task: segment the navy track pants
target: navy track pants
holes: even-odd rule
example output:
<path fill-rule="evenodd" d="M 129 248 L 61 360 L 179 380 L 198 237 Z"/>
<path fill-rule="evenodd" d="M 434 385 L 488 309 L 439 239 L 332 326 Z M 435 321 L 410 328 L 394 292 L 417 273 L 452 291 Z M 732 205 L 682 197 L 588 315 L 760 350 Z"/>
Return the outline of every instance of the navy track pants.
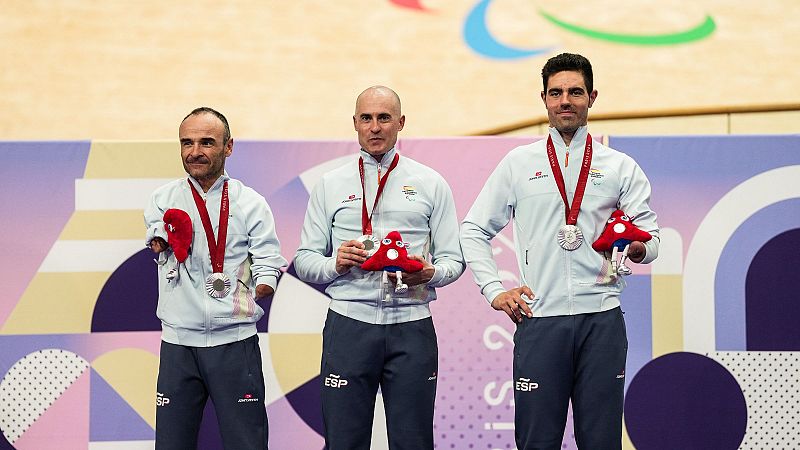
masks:
<path fill-rule="evenodd" d="M 268 448 L 268 425 L 265 404 L 265 390 L 258 336 L 255 335 L 245 340 L 213 347 L 189 347 L 162 342 L 157 387 L 156 434 L 156 450 L 184 450 L 197 448 L 198 433 L 206 401 L 210 397 L 214 405 L 225 450 L 260 450 Z"/>
<path fill-rule="evenodd" d="M 368 450 L 370 446 L 374 411 L 377 391 L 380 385 L 386 417 L 389 446 L 390 450 L 433 450 L 433 419 L 438 367 L 438 347 L 432 318 L 397 324 L 379 325 L 364 323 L 329 311 L 323 332 L 323 353 L 321 366 L 323 415 L 327 450 Z"/>
<path fill-rule="evenodd" d="M 515 437 L 518 450 L 560 450 L 566 422 L 569 401 L 572 400 L 575 436 L 578 448 L 582 450 L 620 450 L 621 446 L 624 383 L 627 340 L 623 315 L 620 308 L 602 312 L 567 316 L 523 318 L 514 335 L 514 361 L 513 365 L 515 410 Z"/>

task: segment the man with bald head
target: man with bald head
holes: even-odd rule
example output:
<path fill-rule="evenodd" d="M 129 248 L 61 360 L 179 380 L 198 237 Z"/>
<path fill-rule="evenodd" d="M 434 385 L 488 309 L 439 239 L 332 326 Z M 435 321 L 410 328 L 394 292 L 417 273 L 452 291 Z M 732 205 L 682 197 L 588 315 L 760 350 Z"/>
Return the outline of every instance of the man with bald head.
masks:
<path fill-rule="evenodd" d="M 433 415 L 438 369 L 438 348 L 429 303 L 436 299 L 435 288 L 444 286 L 458 279 L 465 267 L 458 240 L 458 222 L 452 193 L 446 181 L 435 171 L 399 153 L 396 148 L 397 138 L 405 123 L 398 95 L 386 86 L 373 86 L 358 95 L 353 122 L 361 149 L 358 157 L 323 176 L 311 193 L 301 237 L 301 244 L 294 259 L 294 267 L 299 277 L 306 282 L 326 285 L 325 292 L 332 298 L 323 333 L 323 350 L 321 370 L 323 415 L 327 450 L 369 449 L 376 396 L 379 386 L 383 397 L 390 449 L 433 449 Z M 418 272 L 402 274 L 402 281 L 409 286 L 407 292 L 399 293 L 395 290 L 396 277 L 391 273 L 387 281 L 380 272 L 365 271 L 360 267 L 370 253 L 367 246 L 374 247 L 391 231 L 399 231 L 410 258 L 420 262 L 424 268 Z"/>

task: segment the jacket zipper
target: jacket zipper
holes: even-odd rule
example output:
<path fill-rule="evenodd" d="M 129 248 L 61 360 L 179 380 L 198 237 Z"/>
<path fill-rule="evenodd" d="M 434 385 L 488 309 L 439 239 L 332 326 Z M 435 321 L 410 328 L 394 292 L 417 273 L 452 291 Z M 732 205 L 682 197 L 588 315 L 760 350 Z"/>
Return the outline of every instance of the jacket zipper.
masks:
<path fill-rule="evenodd" d="M 567 284 L 568 301 L 569 309 L 569 314 L 572 315 L 574 310 L 573 297 L 572 275 L 571 266 L 571 252 L 567 251 L 565 255 L 567 259 L 567 272 L 566 276 Z M 568 144 L 566 147 L 565 166 L 565 170 L 568 166 L 569 160 L 570 147 Z"/>
<path fill-rule="evenodd" d="M 387 287 L 385 283 L 383 283 L 383 273 L 381 273 L 379 295 L 377 305 L 382 308 L 384 298 L 385 298 L 387 291 Z M 382 166 L 380 160 L 377 163 L 377 174 L 376 195 L 377 197 L 377 186 L 380 186 L 381 178 Z M 375 214 L 380 207 L 380 202 L 377 202 L 373 211 L 372 212 L 372 217 L 375 218 Z M 375 237 L 375 231 L 379 228 L 376 222 L 376 226 L 373 227 L 373 234 Z M 378 239 L 382 239 L 382 236 L 377 236 Z"/>

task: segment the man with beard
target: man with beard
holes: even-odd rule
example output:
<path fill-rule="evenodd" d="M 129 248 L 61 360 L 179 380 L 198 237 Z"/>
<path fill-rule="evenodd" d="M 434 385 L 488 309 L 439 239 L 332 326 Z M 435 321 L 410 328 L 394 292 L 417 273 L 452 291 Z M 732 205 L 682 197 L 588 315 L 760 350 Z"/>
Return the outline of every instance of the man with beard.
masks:
<path fill-rule="evenodd" d="M 548 113 L 550 125 L 548 138 L 510 151 L 490 176 L 464 221 L 460 234 L 464 256 L 483 295 L 494 309 L 505 312 L 516 325 L 513 371 L 515 391 L 515 434 L 517 449 L 560 449 L 570 400 L 573 406 L 576 443 L 580 449 L 620 450 L 627 337 L 619 297 L 626 284 L 611 267 L 608 255 L 593 251 L 591 244 L 601 233 L 613 211 L 621 209 L 653 237 L 647 242 L 632 241 L 628 255 L 632 262 L 648 263 L 658 256 L 659 232 L 655 213 L 649 208 L 650 183 L 634 159 L 592 140 L 587 127 L 588 110 L 597 98 L 590 62 L 581 55 L 564 53 L 549 59 L 542 70 L 543 90 L 540 94 Z M 490 241 L 512 220 L 521 284 L 507 290 L 501 282 Z"/>

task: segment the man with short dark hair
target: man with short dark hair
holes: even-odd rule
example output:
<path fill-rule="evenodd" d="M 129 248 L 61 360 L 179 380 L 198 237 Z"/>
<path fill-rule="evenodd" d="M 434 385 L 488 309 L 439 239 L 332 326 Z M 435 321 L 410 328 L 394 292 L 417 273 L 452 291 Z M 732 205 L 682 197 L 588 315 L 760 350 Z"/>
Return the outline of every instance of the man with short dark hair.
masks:
<path fill-rule="evenodd" d="M 607 253 L 594 252 L 591 244 L 601 233 L 612 213 L 619 209 L 635 219 L 635 224 L 653 237 L 646 242 L 632 241 L 627 256 L 635 263 L 649 263 L 658 255 L 659 231 L 655 213 L 649 208 L 650 184 L 635 160 L 592 139 L 587 128 L 588 111 L 596 99 L 590 62 L 581 55 L 563 53 L 548 60 L 542 71 L 544 89 L 540 94 L 548 113 L 550 127 L 547 139 L 512 149 L 490 176 L 463 222 L 461 234 L 464 256 L 482 292 L 495 310 L 504 311 L 516 325 L 513 371 L 515 391 L 515 436 L 518 449 L 560 449 L 570 400 L 572 401 L 576 441 L 580 449 L 620 450 L 627 339 L 619 298 L 625 284 Z M 512 220 L 521 284 L 507 291 L 500 280 L 490 241 Z"/>
<path fill-rule="evenodd" d="M 265 313 L 255 300 L 273 295 L 285 259 L 281 255 L 271 210 L 263 197 L 225 172 L 225 160 L 232 154 L 233 144 L 228 123 L 223 114 L 203 106 L 194 110 L 181 121 L 179 136 L 183 166 L 189 176 L 162 186 L 153 193 L 144 215 L 147 228 L 147 245 L 158 254 L 159 299 L 157 313 L 163 325 L 157 388 L 156 445 L 157 450 L 196 448 L 200 424 L 207 399 L 212 397 L 225 449 L 268 449 L 268 425 L 265 404 L 265 389 L 256 323 Z"/>

